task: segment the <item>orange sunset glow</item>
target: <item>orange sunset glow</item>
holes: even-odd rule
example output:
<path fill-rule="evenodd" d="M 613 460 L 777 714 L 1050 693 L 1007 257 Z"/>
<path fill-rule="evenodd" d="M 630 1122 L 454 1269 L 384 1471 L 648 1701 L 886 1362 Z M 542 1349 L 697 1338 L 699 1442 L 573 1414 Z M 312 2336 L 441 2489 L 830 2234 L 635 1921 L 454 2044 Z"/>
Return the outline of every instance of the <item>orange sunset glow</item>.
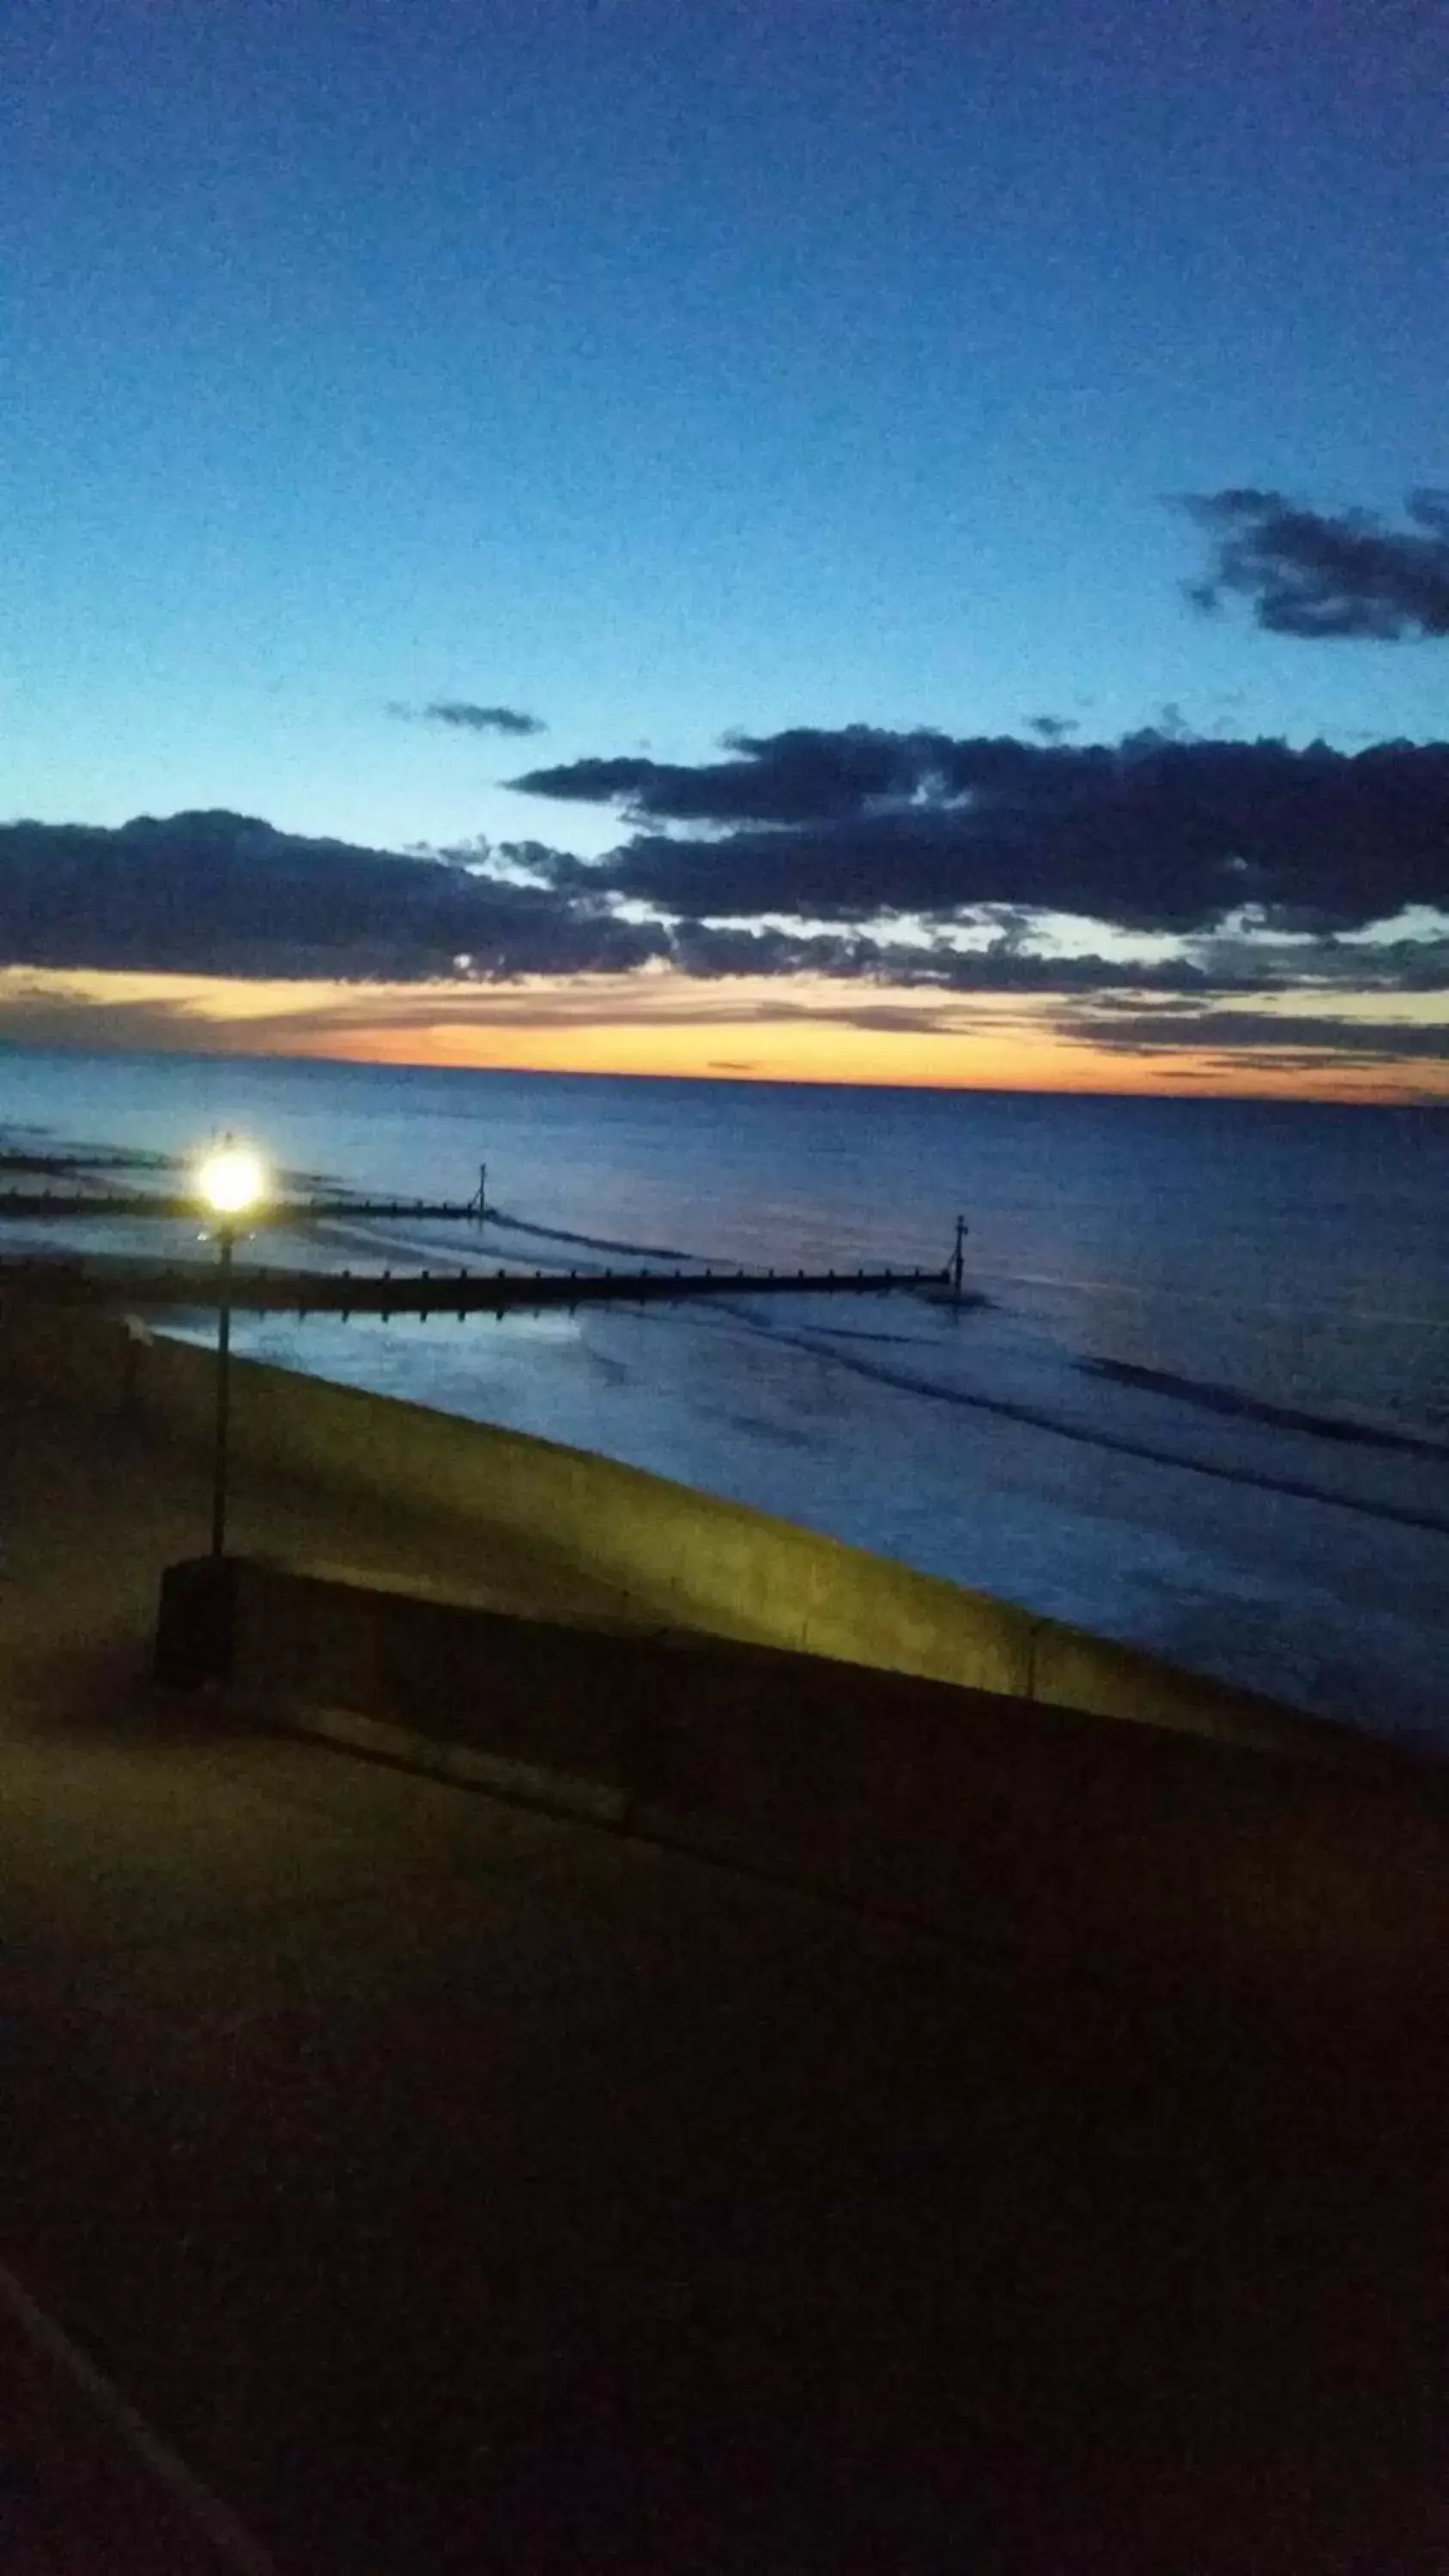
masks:
<path fill-rule="evenodd" d="M 367 984 L 13 969 L 0 973 L 0 1043 L 285 1056 L 497 1070 L 944 1088 L 1280 1097 L 1350 1101 L 1449 1101 L 1449 1052 L 1390 1053 L 1381 995 L 1335 997 L 1343 1038 L 1330 1048 L 1294 1027 L 1308 1016 L 1319 1029 L 1324 1004 L 1286 994 L 1273 1006 L 1273 1046 L 1213 1045 L 1214 1012 L 1202 1013 L 1200 1043 L 1153 1042 L 1153 1013 L 1140 1011 L 1141 1043 L 1098 1044 L 1077 996 L 955 995 L 805 977 L 693 979 L 674 972 L 526 979 L 514 984 Z M 1393 1027 L 1421 1047 L 1429 1030 L 1443 1027 L 1435 996 L 1395 998 Z"/>

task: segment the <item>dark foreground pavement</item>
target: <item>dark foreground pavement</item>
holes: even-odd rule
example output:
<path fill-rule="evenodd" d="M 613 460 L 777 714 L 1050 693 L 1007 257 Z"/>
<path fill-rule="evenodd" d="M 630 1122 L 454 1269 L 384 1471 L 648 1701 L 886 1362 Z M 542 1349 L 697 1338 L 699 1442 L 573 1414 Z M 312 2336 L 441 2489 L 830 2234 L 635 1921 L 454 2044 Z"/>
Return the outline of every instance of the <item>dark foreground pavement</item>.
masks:
<path fill-rule="evenodd" d="M 7 1416 L 0 1591 L 0 2261 L 280 2568 L 299 2576 L 432 2576 L 502 2567 L 676 2576 L 1442 2576 L 1449 2565 L 1449 2086 L 1440 2010 L 1409 1995 L 1340 2013 L 1329 1998 L 1108 1990 L 1089 1957 L 1054 1982 L 685 1859 L 231 1723 L 209 1704 L 160 1707 L 138 1683 L 160 1564 L 194 1547 L 193 1471 L 39 1416 Z M 191 2574 L 162 2526 L 173 2509 L 78 2396 L 50 2411 L 23 2349 L 0 2333 L 13 2398 L 8 2576 Z M 294 1493 L 243 1498 L 272 1541 L 410 1570 L 437 1561 L 428 1534 L 337 1519 Z M 494 1566 L 501 1597 L 549 1598 L 547 1570 Z M 67 2556 L 41 2527 L 62 2488 L 76 2500 Z"/>

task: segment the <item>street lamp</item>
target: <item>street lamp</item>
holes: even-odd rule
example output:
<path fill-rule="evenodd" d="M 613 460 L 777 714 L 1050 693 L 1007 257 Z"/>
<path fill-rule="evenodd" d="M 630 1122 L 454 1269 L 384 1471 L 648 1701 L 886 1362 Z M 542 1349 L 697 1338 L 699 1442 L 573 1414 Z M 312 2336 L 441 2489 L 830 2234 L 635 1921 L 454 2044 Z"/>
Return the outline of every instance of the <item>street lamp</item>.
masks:
<path fill-rule="evenodd" d="M 216 1217 L 219 1260 L 217 1358 L 211 1556 L 215 1560 L 224 1556 L 227 1494 L 227 1448 L 230 1390 L 230 1341 L 233 1253 L 237 1223 L 264 1197 L 268 1181 L 265 1168 L 257 1154 L 228 1138 L 197 1170 L 197 1191 Z"/>

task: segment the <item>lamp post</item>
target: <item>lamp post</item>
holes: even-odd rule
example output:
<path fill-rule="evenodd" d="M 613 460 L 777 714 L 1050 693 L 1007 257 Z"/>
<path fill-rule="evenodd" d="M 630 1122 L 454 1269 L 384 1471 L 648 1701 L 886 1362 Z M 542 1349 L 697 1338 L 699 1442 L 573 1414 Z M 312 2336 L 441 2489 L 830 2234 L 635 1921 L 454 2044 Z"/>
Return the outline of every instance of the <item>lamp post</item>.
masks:
<path fill-rule="evenodd" d="M 198 1191 L 217 1219 L 219 1262 L 217 1356 L 211 1550 L 213 1561 L 222 1558 L 225 1551 L 230 1383 L 230 1340 L 234 1246 L 237 1224 L 265 1194 L 266 1174 L 258 1155 L 229 1138 L 201 1167 L 197 1175 Z"/>

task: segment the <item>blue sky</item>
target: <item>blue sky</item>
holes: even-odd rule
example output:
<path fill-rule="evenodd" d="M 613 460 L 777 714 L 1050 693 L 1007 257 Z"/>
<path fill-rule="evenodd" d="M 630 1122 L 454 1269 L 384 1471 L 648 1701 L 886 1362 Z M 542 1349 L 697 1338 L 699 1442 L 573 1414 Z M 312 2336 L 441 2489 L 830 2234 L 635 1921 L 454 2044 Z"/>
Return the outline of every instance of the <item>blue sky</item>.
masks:
<path fill-rule="evenodd" d="M 1103 0 L 389 0 L 11 0 L 0 136 L 0 207 L 13 248 L 4 310 L 6 543 L 0 562 L 0 819 L 95 825 L 216 807 L 377 849 L 525 836 L 593 859 L 640 825 L 626 801 L 511 792 L 508 777 L 594 758 L 706 764 L 727 731 L 1024 736 L 1045 715 L 1088 745 L 1139 730 L 1338 746 L 1443 738 L 1449 643 L 1442 623 L 1387 641 L 1268 632 L 1246 593 L 1205 616 L 1183 594 L 1208 557 L 1182 494 L 1279 493 L 1337 522 L 1446 484 L 1443 395 L 1449 379 L 1449 17 L 1424 0 L 1183 0 L 1158 9 Z M 522 710 L 547 730 L 530 743 L 399 715 L 445 701 Z M 1432 579 L 1449 597 L 1449 532 Z"/>
<path fill-rule="evenodd" d="M 386 703 L 452 696 L 517 703 L 548 721 L 554 756 L 635 749 L 697 758 L 726 727 L 862 721 L 997 732 L 1047 710 L 1109 737 L 1174 703 L 1200 729 L 1353 737 L 1443 731 L 1445 654 L 1396 645 L 1305 646 L 1191 612 L 1177 591 L 1198 550 L 1165 496 L 1244 482 L 1390 508 L 1440 460 L 1449 328 L 1442 110 L 1449 54 L 1441 11 L 1184 0 L 1171 7 L 780 0 L 530 0 L 484 7 L 329 0 L 184 8 L 174 0 L 25 0 L 11 11 L 4 183 L 17 251 L 9 300 L 2 809 L 59 820 L 218 804 L 375 842 L 559 827 L 560 816 L 498 792 L 508 747 L 399 725 Z M 569 814 L 570 846 L 601 846 L 607 824 Z"/>

